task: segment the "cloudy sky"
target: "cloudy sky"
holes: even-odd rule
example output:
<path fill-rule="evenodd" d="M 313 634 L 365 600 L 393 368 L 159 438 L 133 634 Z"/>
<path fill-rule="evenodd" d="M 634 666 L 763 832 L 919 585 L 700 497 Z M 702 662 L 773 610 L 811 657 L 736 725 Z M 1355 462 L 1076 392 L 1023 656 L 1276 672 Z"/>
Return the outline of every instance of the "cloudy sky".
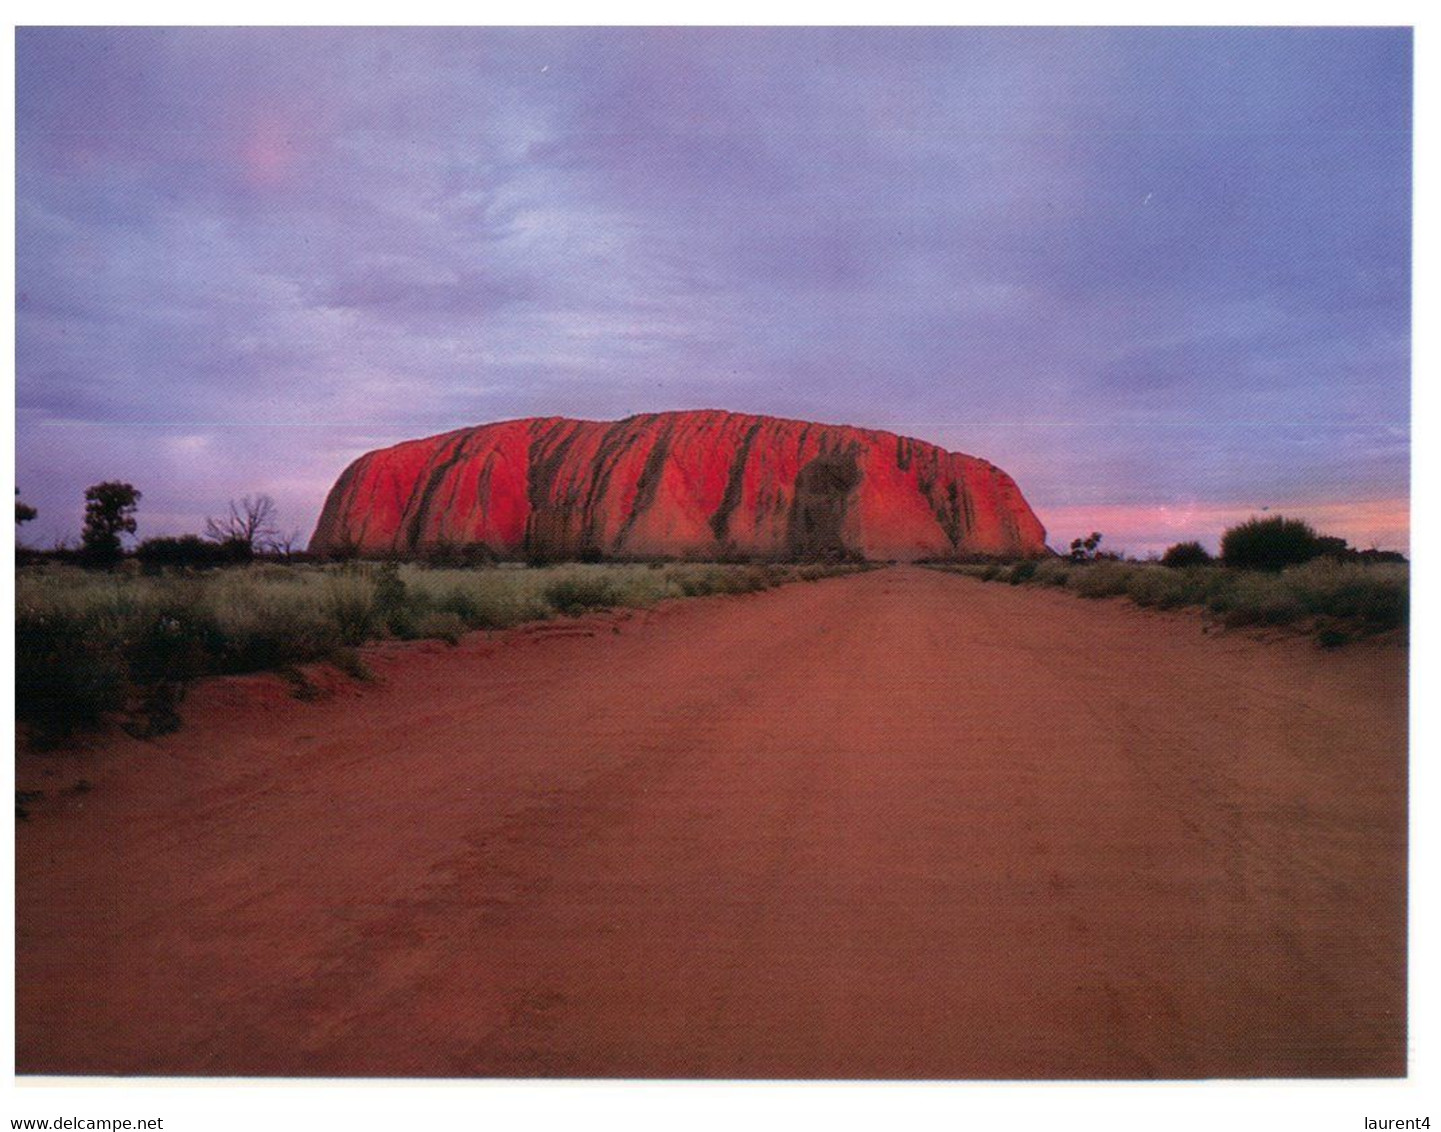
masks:
<path fill-rule="evenodd" d="M 991 459 L 1014 474 L 1058 545 L 1097 527 L 1113 546 L 1144 554 L 1187 536 L 1214 543 L 1222 526 L 1265 507 L 1300 514 L 1363 545 L 1407 546 L 1411 36 L 1405 30 L 158 30 L 20 29 L 17 34 L 17 474 L 23 497 L 42 511 L 24 537 L 38 546 L 78 534 L 84 486 L 124 478 L 142 488 L 141 536 L 196 530 L 231 497 L 268 491 L 304 538 L 335 475 L 362 450 L 475 422 L 550 414 L 609 419 L 647 410 L 716 407 L 891 429 Z"/>

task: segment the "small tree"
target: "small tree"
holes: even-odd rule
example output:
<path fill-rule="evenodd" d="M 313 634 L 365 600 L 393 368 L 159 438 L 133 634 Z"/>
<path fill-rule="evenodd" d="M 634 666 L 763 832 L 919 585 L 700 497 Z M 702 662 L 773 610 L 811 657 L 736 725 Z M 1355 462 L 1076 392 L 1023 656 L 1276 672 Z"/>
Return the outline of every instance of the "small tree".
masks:
<path fill-rule="evenodd" d="M 1097 557 L 1099 545 L 1103 537 L 1100 532 L 1092 532 L 1088 537 L 1075 539 L 1071 542 L 1069 557 L 1072 562 L 1087 562 L 1092 561 Z"/>
<path fill-rule="evenodd" d="M 121 535 L 136 533 L 135 510 L 143 494 L 129 483 L 108 481 L 88 487 L 85 492 L 85 520 L 82 536 L 82 553 L 89 565 L 108 566 L 118 561 L 122 555 Z"/>
<path fill-rule="evenodd" d="M 277 535 L 269 540 L 268 550 L 277 556 L 287 560 L 291 558 L 296 552 L 296 547 L 300 541 L 301 533 L 299 529 L 294 529 L 287 534 Z"/>
<path fill-rule="evenodd" d="M 1167 549 L 1161 559 L 1161 563 L 1167 567 L 1180 568 L 1209 565 L 1213 560 L 1208 551 L 1197 541 L 1188 541 L 1173 545 Z"/>
<path fill-rule="evenodd" d="M 216 543 L 243 542 L 253 552 L 270 548 L 280 534 L 275 524 L 277 508 L 271 496 L 264 494 L 254 497 L 247 496 L 229 502 L 228 514 L 219 518 L 211 517 L 206 520 L 205 537 Z"/>
<path fill-rule="evenodd" d="M 16 487 L 16 494 L 17 498 L 15 502 L 16 516 L 15 520 L 18 525 L 34 520 L 38 514 L 37 509 L 29 505 L 18 499 L 19 489 Z"/>
<path fill-rule="evenodd" d="M 1328 543 L 1306 522 L 1277 515 L 1265 518 L 1254 517 L 1225 531 L 1221 543 L 1221 555 L 1226 566 L 1232 567 L 1267 570 L 1280 570 L 1287 566 L 1307 562 L 1324 552 Z"/>

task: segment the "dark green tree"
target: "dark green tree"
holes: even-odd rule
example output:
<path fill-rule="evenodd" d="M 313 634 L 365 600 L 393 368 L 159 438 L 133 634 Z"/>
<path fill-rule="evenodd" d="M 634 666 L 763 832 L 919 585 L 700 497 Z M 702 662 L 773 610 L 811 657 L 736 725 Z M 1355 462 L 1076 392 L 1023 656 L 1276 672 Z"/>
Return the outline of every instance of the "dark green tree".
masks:
<path fill-rule="evenodd" d="M 86 503 L 84 528 L 82 534 L 82 553 L 88 564 L 99 566 L 111 566 L 122 557 L 121 535 L 136 533 L 135 510 L 142 493 L 129 483 L 109 481 L 87 487 L 85 494 Z"/>
<path fill-rule="evenodd" d="M 16 494 L 17 498 L 15 504 L 16 512 L 16 516 L 15 520 L 18 525 L 31 521 L 37 517 L 38 513 L 37 509 L 29 505 L 18 499 L 19 489 L 16 487 Z"/>

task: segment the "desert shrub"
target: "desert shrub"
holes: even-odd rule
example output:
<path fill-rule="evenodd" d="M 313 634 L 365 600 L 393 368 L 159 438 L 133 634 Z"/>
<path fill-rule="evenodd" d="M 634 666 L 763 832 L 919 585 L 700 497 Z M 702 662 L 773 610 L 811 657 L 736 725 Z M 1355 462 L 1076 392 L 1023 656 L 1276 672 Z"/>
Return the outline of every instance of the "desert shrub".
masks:
<path fill-rule="evenodd" d="M 1171 608 L 1194 603 L 1199 594 L 1198 589 L 1192 585 L 1188 579 L 1174 571 L 1158 567 L 1137 565 L 1126 571 L 1125 591 L 1137 604 L 1148 607 Z"/>
<path fill-rule="evenodd" d="M 416 626 L 416 635 L 421 638 L 443 640 L 452 645 L 457 645 L 467 629 L 467 623 L 457 613 L 446 611 L 433 611 L 422 616 Z"/>
<path fill-rule="evenodd" d="M 1033 581 L 1038 584 L 1050 585 L 1063 587 L 1067 585 L 1072 575 L 1073 571 L 1068 563 L 1058 558 L 1043 560 L 1037 563 L 1033 575 Z"/>
<path fill-rule="evenodd" d="M 377 611 L 383 616 L 387 615 L 404 606 L 407 594 L 407 588 L 404 580 L 400 577 L 399 566 L 393 562 L 388 562 L 381 565 L 375 576 L 373 599 Z"/>
<path fill-rule="evenodd" d="M 391 635 L 404 639 L 414 639 L 418 634 L 418 620 L 423 615 L 425 602 L 423 596 L 409 594 L 406 583 L 400 576 L 399 566 L 392 561 L 381 565 L 374 577 L 374 614 Z"/>
<path fill-rule="evenodd" d="M 1012 585 L 1019 585 L 1028 581 L 1037 573 L 1038 565 L 1033 559 L 1015 564 L 1010 570 L 1007 580 Z"/>
<path fill-rule="evenodd" d="M 324 658 L 354 638 L 358 628 L 333 619 L 329 590 L 310 591 L 296 587 L 283 588 L 240 580 L 229 586 L 212 590 L 208 596 L 215 615 L 219 645 L 210 658 L 210 672 L 235 673 L 262 671 Z M 335 608 L 344 608 L 344 601 Z"/>
<path fill-rule="evenodd" d="M 76 730 L 98 726 L 105 713 L 119 709 L 124 703 L 127 675 L 124 658 L 90 618 L 69 616 L 66 612 L 25 610 L 16 611 L 16 718 L 34 729 L 37 739 L 46 744 L 61 740 Z"/>
<path fill-rule="evenodd" d="M 578 615 L 590 609 L 603 608 L 619 604 L 620 596 L 614 582 L 604 574 L 568 574 L 557 578 L 547 584 L 543 591 L 544 600 L 557 611 L 570 616 Z"/>
<path fill-rule="evenodd" d="M 330 575 L 326 579 L 325 613 L 335 626 L 342 644 L 349 646 L 357 646 L 374 636 L 379 622 L 374 583 L 363 574 L 351 570 Z"/>
<path fill-rule="evenodd" d="M 735 570 L 722 572 L 722 592 L 737 593 L 760 592 L 780 584 L 792 576 L 789 570 L 779 566 L 748 566 Z M 796 575 L 810 581 L 817 581 L 838 571 L 836 567 L 810 566 L 808 574 L 798 571 Z"/>
<path fill-rule="evenodd" d="M 1228 626 L 1269 625 L 1282 625 L 1291 623 L 1304 616 L 1307 611 L 1292 588 L 1278 574 L 1262 572 L 1248 572 L 1242 576 L 1227 598 L 1223 621 Z"/>
<path fill-rule="evenodd" d="M 1361 622 L 1375 629 L 1395 628 L 1405 623 L 1409 613 L 1409 572 L 1404 566 L 1349 563 L 1323 558 L 1285 571 L 1283 578 L 1307 611 L 1314 614 Z"/>
<path fill-rule="evenodd" d="M 128 660 L 130 678 L 139 685 L 190 680 L 210 669 L 212 656 L 220 651 L 224 643 L 223 633 L 212 611 L 193 593 L 172 596 L 154 611 L 135 619 L 118 644 Z"/>
<path fill-rule="evenodd" d="M 142 542 L 136 549 L 136 557 L 146 569 L 155 570 L 164 568 L 209 569 L 241 564 L 252 560 L 253 550 L 249 543 L 239 539 L 222 542 L 208 541 L 193 535 L 176 537 L 157 537 Z"/>
<path fill-rule="evenodd" d="M 1213 613 L 1224 613 L 1234 600 L 1241 581 L 1244 575 L 1238 572 L 1214 568 L 1204 568 L 1196 571 L 1201 597 L 1200 603 Z"/>
<path fill-rule="evenodd" d="M 474 595 L 462 587 L 453 587 L 434 600 L 432 615 L 454 616 L 469 628 L 497 628 L 503 625 L 504 621 Z"/>
<path fill-rule="evenodd" d="M 1165 551 L 1161 559 L 1161 565 L 1173 568 L 1182 568 L 1211 565 L 1212 555 L 1197 541 L 1188 541 L 1172 545 Z"/>
<path fill-rule="evenodd" d="M 555 571 L 486 568 L 482 569 L 436 569 L 408 570 L 404 572 L 410 604 L 420 618 L 429 612 L 451 613 L 457 616 L 471 629 L 500 629 L 520 622 L 554 616 L 555 610 L 546 600 L 542 591 L 555 575 Z"/>
<path fill-rule="evenodd" d="M 1076 571 L 1070 582 L 1071 587 L 1080 595 L 1090 598 L 1099 598 L 1123 595 L 1128 591 L 1128 578 L 1132 568 L 1116 562 L 1102 561 Z"/>
<path fill-rule="evenodd" d="M 667 582 L 678 593 L 686 597 L 705 596 L 716 592 L 718 575 L 717 571 L 690 571 L 674 570 L 667 573 Z"/>
<path fill-rule="evenodd" d="M 1254 518 L 1224 531 L 1221 543 L 1221 557 L 1226 566 L 1245 569 L 1278 571 L 1288 566 L 1307 562 L 1321 554 L 1325 545 L 1315 530 L 1303 520 L 1289 519 L 1279 515 L 1265 518 Z"/>
<path fill-rule="evenodd" d="M 691 597 L 706 596 L 724 591 L 726 584 L 725 574 L 720 568 L 699 570 L 676 570 L 669 573 L 668 580 L 677 592 L 684 596 Z"/>

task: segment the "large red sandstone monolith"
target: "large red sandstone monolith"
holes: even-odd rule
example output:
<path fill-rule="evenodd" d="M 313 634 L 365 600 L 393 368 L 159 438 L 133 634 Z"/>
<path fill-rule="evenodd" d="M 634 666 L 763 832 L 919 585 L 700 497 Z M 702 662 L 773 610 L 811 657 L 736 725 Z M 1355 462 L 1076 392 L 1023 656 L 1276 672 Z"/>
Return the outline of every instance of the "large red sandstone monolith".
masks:
<path fill-rule="evenodd" d="M 319 554 L 422 555 L 445 550 L 476 551 L 503 558 L 795 558 L 862 557 L 875 560 L 1045 555 L 1045 531 L 1010 476 L 987 461 L 886 432 L 716 411 L 688 411 L 639 415 L 613 423 L 541 417 L 477 426 L 366 453 L 348 467 L 330 491 L 309 548 Z"/>

